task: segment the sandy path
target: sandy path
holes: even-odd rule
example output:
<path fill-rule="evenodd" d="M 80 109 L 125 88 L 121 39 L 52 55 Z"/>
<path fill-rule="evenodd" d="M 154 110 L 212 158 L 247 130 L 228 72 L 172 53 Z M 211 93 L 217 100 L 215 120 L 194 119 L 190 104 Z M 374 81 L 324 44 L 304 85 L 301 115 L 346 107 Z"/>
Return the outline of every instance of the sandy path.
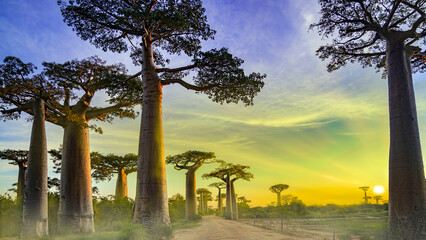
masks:
<path fill-rule="evenodd" d="M 194 228 L 186 229 L 182 229 L 175 231 L 173 240 L 266 240 L 264 239 L 273 240 L 302 239 L 294 236 L 288 236 L 271 231 L 256 227 L 245 224 L 240 222 L 227 220 L 214 216 L 204 216 L 200 226 Z"/>

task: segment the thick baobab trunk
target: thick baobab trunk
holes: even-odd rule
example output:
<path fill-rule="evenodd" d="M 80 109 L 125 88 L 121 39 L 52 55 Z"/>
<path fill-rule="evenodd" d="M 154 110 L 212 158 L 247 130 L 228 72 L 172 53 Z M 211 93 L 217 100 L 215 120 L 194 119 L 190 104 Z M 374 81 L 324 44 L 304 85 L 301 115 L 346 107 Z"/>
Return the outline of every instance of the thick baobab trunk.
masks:
<path fill-rule="evenodd" d="M 388 42 L 387 47 L 387 58 L 389 101 L 390 133 L 389 178 L 389 224 L 391 235 L 397 239 L 426 239 L 425 230 L 426 219 L 423 188 L 424 188 L 424 172 L 418 127 L 416 107 L 410 62 L 403 42 Z"/>
<path fill-rule="evenodd" d="M 115 195 L 116 199 L 122 199 L 128 197 L 127 177 L 127 175 L 123 168 L 118 171 L 118 173 L 116 185 Z"/>
<path fill-rule="evenodd" d="M 58 216 L 58 228 L 74 232 L 91 233 L 95 232 L 94 225 L 92 199 L 91 174 L 91 166 L 89 140 L 89 133 L 87 125 L 84 118 L 77 122 L 68 122 L 65 128 L 62 153 L 61 175 L 60 198 Z"/>
<path fill-rule="evenodd" d="M 18 164 L 19 168 L 18 178 L 17 187 L 17 199 L 19 203 L 22 203 L 24 198 L 25 182 L 26 168 L 27 170 L 26 164 L 25 166 L 23 162 L 19 162 Z"/>
<path fill-rule="evenodd" d="M 232 204 L 232 208 L 233 220 L 238 220 L 238 207 L 236 199 L 235 189 L 234 184 L 235 180 L 233 181 L 231 181 L 231 188 Z"/>
<path fill-rule="evenodd" d="M 221 188 L 218 188 L 218 215 L 221 216 L 223 203 L 222 201 L 221 192 Z"/>
<path fill-rule="evenodd" d="M 33 107 L 34 116 L 30 143 L 27 174 L 26 178 L 23 209 L 23 223 L 21 231 L 21 238 L 48 237 L 48 195 L 47 172 L 47 149 L 45 125 L 45 106 L 43 100 L 35 100 Z"/>
<path fill-rule="evenodd" d="M 204 214 L 208 214 L 208 198 L 206 194 L 203 194 L 203 210 Z"/>
<path fill-rule="evenodd" d="M 281 195 L 280 197 L 281 193 L 282 192 L 278 192 L 276 193 L 277 195 L 277 206 L 281 206 L 282 205 L 281 202 Z"/>
<path fill-rule="evenodd" d="M 232 187 L 230 182 L 229 175 L 226 180 L 226 206 L 225 219 L 229 219 L 232 220 L 233 218 L 233 214 L 232 197 Z"/>
<path fill-rule="evenodd" d="M 194 220 L 197 213 L 196 191 L 196 184 L 195 171 L 191 169 L 189 169 L 186 174 L 186 220 Z"/>
<path fill-rule="evenodd" d="M 137 184 L 135 203 L 135 212 L 133 222 L 141 224 L 148 228 L 151 228 L 162 225 L 170 225 L 166 179 L 164 145 L 162 115 L 162 87 L 154 65 L 153 58 L 152 45 L 143 46 L 143 59 L 142 74 L 143 88 L 142 115 L 140 131 L 138 159 Z"/>

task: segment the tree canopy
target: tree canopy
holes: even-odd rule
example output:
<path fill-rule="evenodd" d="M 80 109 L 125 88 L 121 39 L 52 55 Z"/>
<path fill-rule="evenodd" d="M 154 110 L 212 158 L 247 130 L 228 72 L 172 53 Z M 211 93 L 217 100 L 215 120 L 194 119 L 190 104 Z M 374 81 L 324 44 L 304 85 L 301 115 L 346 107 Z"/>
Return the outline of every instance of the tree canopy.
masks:
<path fill-rule="evenodd" d="M 321 11 L 321 17 L 319 21 L 311 25 L 310 28 L 316 28 L 323 37 L 332 37 L 331 43 L 321 46 L 317 51 L 317 55 L 323 60 L 329 58 L 331 59 L 327 67 L 328 71 L 332 71 L 346 65 L 347 62 L 359 62 L 364 67 L 372 67 L 380 68 L 385 66 L 386 44 L 387 41 L 403 41 L 406 45 L 410 55 L 415 55 L 412 59 L 413 72 L 419 71 L 424 72 L 426 67 L 422 58 L 422 48 L 426 43 L 426 5 L 424 0 L 399 0 L 395 1 L 387 0 L 352 0 L 348 1 L 342 0 L 319 0 Z"/>
<path fill-rule="evenodd" d="M 1 151 L 0 152 L 0 159 L 9 161 L 9 164 L 16 165 L 22 164 L 24 167 L 28 161 L 28 150 L 18 150 L 6 149 Z"/>
<path fill-rule="evenodd" d="M 46 113 L 46 119 L 51 120 L 52 109 L 54 108 L 50 103 L 58 100 L 64 95 L 57 85 L 46 76 L 44 72 L 36 74 L 34 73 L 37 67 L 31 63 L 25 63 L 17 57 L 9 56 L 3 60 L 3 64 L 0 64 L 0 110 L 1 112 L 0 119 L 9 120 L 19 119 L 23 111 L 31 115 L 34 115 L 32 107 L 35 99 L 43 99 L 48 107 L 48 111 Z"/>
<path fill-rule="evenodd" d="M 213 39 L 215 32 L 208 24 L 204 9 L 200 0 L 181 0 L 171 1 L 167 0 L 145 1 L 140 0 L 130 1 L 107 1 L 93 0 L 72 1 L 58 0 L 65 22 L 84 40 L 88 40 L 97 47 L 101 48 L 105 51 L 122 52 L 131 49 L 133 58 L 135 64 L 141 64 L 143 52 L 142 47 L 153 46 L 154 56 L 154 62 L 163 68 L 157 68 L 163 86 L 177 83 L 188 89 L 207 94 L 214 102 L 223 103 L 237 102 L 241 101 L 247 105 L 253 104 L 253 98 L 260 90 L 264 84 L 263 80 L 266 76 L 259 73 L 253 73 L 246 75 L 241 67 L 243 60 L 231 55 L 226 48 L 214 49 L 205 52 L 201 51 L 201 40 Z M 163 57 L 160 50 L 172 54 L 179 54 L 183 53 L 193 58 L 191 63 L 185 66 L 176 68 L 165 68 L 169 60 Z M 183 79 L 192 69 L 198 72 L 193 78 L 193 84 Z"/>
<path fill-rule="evenodd" d="M 228 177 L 229 177 L 231 181 L 234 181 L 238 179 L 242 179 L 248 181 L 253 178 L 253 174 L 247 171 L 250 167 L 245 165 L 229 163 L 222 161 L 218 161 L 222 163 L 221 164 L 221 165 L 213 171 L 209 173 L 205 174 L 201 176 L 206 179 L 214 178 L 218 178 L 225 182 Z"/>
<path fill-rule="evenodd" d="M 268 189 L 274 193 L 279 193 L 289 188 L 289 185 L 285 184 L 277 184 L 272 186 Z"/>
<path fill-rule="evenodd" d="M 197 169 L 203 164 L 207 162 L 211 162 L 215 160 L 215 155 L 213 152 L 191 151 L 186 151 L 184 153 L 166 157 L 166 163 L 169 164 L 173 164 L 175 169 L 177 170 L 188 169 Z"/>
<path fill-rule="evenodd" d="M 126 175 L 137 171 L 137 155 L 132 153 L 125 154 L 124 156 L 120 156 L 113 154 L 103 155 L 97 152 L 91 152 L 91 164 L 93 172 L 92 171 L 92 176 L 96 181 L 111 180 L 113 174 L 117 174 L 123 169 Z"/>
<path fill-rule="evenodd" d="M 118 173 L 122 168 L 127 175 L 136 171 L 137 171 L 137 155 L 130 153 L 120 156 L 113 154 L 104 155 L 98 152 L 91 152 L 90 155 L 91 159 L 92 177 L 96 182 L 107 180 L 110 181 L 113 175 Z M 55 173 L 61 173 L 62 149 L 61 147 L 58 149 L 52 149 L 48 151 L 51 156 L 51 159 L 53 163 L 53 168 Z"/>

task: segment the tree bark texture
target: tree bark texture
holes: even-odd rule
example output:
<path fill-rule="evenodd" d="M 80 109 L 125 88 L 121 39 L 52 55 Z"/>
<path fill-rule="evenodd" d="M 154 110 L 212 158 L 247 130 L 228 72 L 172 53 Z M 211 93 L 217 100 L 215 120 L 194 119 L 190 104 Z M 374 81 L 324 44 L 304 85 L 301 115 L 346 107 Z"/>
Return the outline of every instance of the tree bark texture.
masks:
<path fill-rule="evenodd" d="M 281 193 L 282 192 L 278 192 L 276 193 L 277 195 L 277 206 L 281 206 L 281 195 L 280 197 Z"/>
<path fill-rule="evenodd" d="M 225 219 L 229 219 L 232 220 L 233 218 L 233 214 L 232 199 L 232 195 L 231 190 L 232 192 L 232 187 L 230 182 L 229 175 L 226 180 L 226 206 Z"/>
<path fill-rule="evenodd" d="M 127 179 L 127 175 L 123 168 L 121 168 L 118 172 L 117 180 L 116 185 L 115 195 L 116 199 L 122 199 L 128 197 L 128 192 Z"/>
<path fill-rule="evenodd" d="M 221 216 L 223 203 L 221 195 L 221 188 L 218 188 L 218 215 Z"/>
<path fill-rule="evenodd" d="M 138 159 L 137 184 L 135 203 L 135 212 L 133 220 L 134 223 L 143 224 L 146 228 L 151 228 L 162 225 L 170 225 L 166 179 L 164 145 L 162 115 L 162 87 L 154 66 L 153 57 L 152 45 L 143 46 L 143 57 L 142 76 L 143 86 L 142 115 L 140 133 Z"/>
<path fill-rule="evenodd" d="M 19 203 L 23 203 L 25 186 L 26 171 L 27 167 L 25 166 L 24 166 L 23 162 L 19 162 L 18 165 L 19 169 L 17 187 L 17 199 Z"/>
<path fill-rule="evenodd" d="M 208 199 L 206 195 L 203 195 L 203 210 L 204 214 L 208 214 Z"/>
<path fill-rule="evenodd" d="M 58 216 L 58 225 L 59 229 L 75 232 L 87 233 L 91 233 L 95 232 L 94 225 L 92 199 L 91 170 L 90 150 L 89 141 L 89 133 L 87 124 L 82 116 L 82 121 L 76 122 L 68 122 L 65 128 L 62 153 L 61 175 L 60 198 Z"/>
<path fill-rule="evenodd" d="M 191 169 L 189 169 L 186 173 L 186 220 L 194 220 L 197 213 L 196 191 L 196 184 L 195 171 Z"/>
<path fill-rule="evenodd" d="M 389 175 L 389 227 L 393 237 L 397 239 L 426 239 L 426 218 L 424 202 L 424 171 L 421 150 L 416 108 L 410 60 L 407 55 L 405 46 L 403 42 L 396 41 L 387 43 L 387 57 L 389 104 L 390 132 Z"/>
<path fill-rule="evenodd" d="M 238 220 L 239 216 L 238 218 L 238 207 L 236 199 L 235 189 L 234 184 L 235 180 L 233 181 L 231 181 L 231 188 L 232 204 L 232 208 L 233 220 Z"/>
<path fill-rule="evenodd" d="M 28 164 L 25 188 L 23 210 L 23 224 L 21 230 L 21 238 L 46 237 L 48 236 L 48 195 L 47 172 L 47 147 L 45 125 L 45 104 L 43 100 L 36 100 L 33 105 L 33 110 L 34 116 L 32 128 L 29 152 Z"/>

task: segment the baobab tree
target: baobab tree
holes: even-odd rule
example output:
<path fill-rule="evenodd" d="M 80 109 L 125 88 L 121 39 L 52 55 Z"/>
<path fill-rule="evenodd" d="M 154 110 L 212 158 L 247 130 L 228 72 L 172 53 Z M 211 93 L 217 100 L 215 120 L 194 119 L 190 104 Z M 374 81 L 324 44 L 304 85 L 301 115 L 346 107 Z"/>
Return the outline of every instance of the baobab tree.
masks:
<path fill-rule="evenodd" d="M 370 196 L 367 196 L 367 192 L 370 187 L 368 186 L 363 186 L 358 188 L 360 189 L 365 192 L 363 193 L 365 194 L 363 198 L 364 199 L 364 203 L 367 204 L 368 204 L 368 199 L 372 199 L 371 198 Z"/>
<path fill-rule="evenodd" d="M 186 208 L 185 215 L 187 220 L 195 220 L 197 215 L 196 198 L 196 178 L 195 174 L 198 169 L 205 163 L 209 163 L 215 160 L 215 155 L 213 152 L 191 151 L 186 151 L 186 152 L 172 156 L 168 156 L 165 163 L 173 165 L 176 170 L 186 169 Z"/>
<path fill-rule="evenodd" d="M 380 195 L 376 195 L 372 197 L 376 200 L 376 204 L 378 205 L 380 200 L 382 199 L 382 196 Z"/>
<path fill-rule="evenodd" d="M 60 98 L 61 94 L 57 86 L 42 73 L 34 74 L 36 67 L 31 63 L 24 63 L 18 58 L 9 56 L 4 59 L 4 63 L 0 65 L 0 109 L 1 113 L 0 118 L 4 120 L 10 120 L 19 119 L 22 112 L 28 113 L 32 118 L 32 126 L 25 183 L 21 237 L 25 238 L 30 237 L 48 237 L 48 197 L 47 174 L 47 149 L 45 125 L 46 119 L 50 119 L 50 115 L 53 108 L 50 103 Z"/>
<path fill-rule="evenodd" d="M 130 153 L 120 156 L 113 154 L 103 155 L 98 152 L 91 152 L 90 155 L 92 173 L 91 174 L 92 179 L 98 182 L 107 180 L 110 181 L 115 173 L 117 175 L 115 197 L 117 199 L 124 198 L 128 198 L 127 176 L 131 173 L 136 172 L 137 168 L 137 155 Z M 48 151 L 52 158 L 54 172 L 60 174 L 61 172 L 62 149 L 61 147 L 58 149 L 52 149 Z M 58 180 L 51 179 L 53 184 L 53 181 L 58 182 Z"/>
<path fill-rule="evenodd" d="M 210 187 L 214 187 L 218 189 L 217 202 L 218 200 L 218 215 L 220 216 L 222 213 L 223 204 L 222 197 L 221 189 L 226 188 L 226 184 L 223 182 L 216 182 L 209 185 Z"/>
<path fill-rule="evenodd" d="M 89 128 L 102 134 L 102 130 L 95 125 L 89 125 L 89 121 L 97 120 L 111 122 L 115 117 L 126 118 L 135 118 L 136 114 L 133 109 L 134 105 L 141 102 L 140 96 L 141 90 L 140 81 L 136 81 L 136 77 L 126 75 L 127 71 L 122 64 L 108 65 L 97 57 L 90 57 L 85 59 L 68 61 L 63 64 L 44 62 L 43 74 L 62 89 L 64 97 L 59 101 L 51 101 L 52 110 L 47 121 L 62 127 L 64 131 L 61 166 L 60 197 L 58 216 L 58 225 L 60 229 L 67 228 L 72 231 L 89 233 L 94 232 L 92 197 L 89 137 Z M 112 105 L 104 107 L 90 106 L 95 92 L 105 91 L 108 97 L 107 102 Z"/>
<path fill-rule="evenodd" d="M 289 188 L 289 185 L 285 184 L 278 184 L 271 186 L 269 189 L 269 190 L 277 195 L 277 206 L 281 206 L 281 192 Z"/>
<path fill-rule="evenodd" d="M 224 48 L 218 50 L 214 49 L 206 52 L 201 51 L 201 40 L 212 39 L 215 33 L 209 26 L 201 0 L 184 1 L 152 0 L 116 1 L 84 0 L 80 1 L 66 0 L 58 1 L 65 22 L 84 40 L 88 40 L 97 47 L 115 52 L 123 52 L 131 49 L 134 63 L 141 65 L 142 71 L 143 94 L 142 113 L 139 146 L 139 157 L 134 223 L 141 223 L 149 228 L 158 225 L 169 225 L 170 221 L 168 212 L 162 116 L 162 87 L 178 84 L 190 90 L 206 94 L 212 101 L 220 103 L 237 103 L 241 101 L 247 105 L 253 104 L 253 99 L 263 86 L 265 75 L 254 73 L 246 75 L 241 67 L 243 60 L 233 56 Z M 191 63 L 183 67 L 171 68 L 166 68 L 167 61 L 161 54 L 160 49 L 170 54 L 184 54 L 193 58 Z M 190 71 L 196 71 L 192 82 L 184 79 Z"/>
<path fill-rule="evenodd" d="M 90 154 L 91 160 L 91 166 L 94 171 L 91 174 L 95 181 L 111 180 L 112 176 L 117 173 L 115 196 L 116 199 L 122 199 L 128 197 L 128 193 L 127 176 L 132 173 L 137 171 L 137 155 L 132 153 L 125 154 L 124 156 L 120 156 L 113 154 L 103 155 L 97 152 L 93 152 Z"/>
<path fill-rule="evenodd" d="M 208 189 L 204 188 L 200 188 L 196 190 L 196 193 L 199 194 L 199 209 L 201 213 L 207 214 L 208 212 L 208 201 L 212 199 L 211 194 L 211 193 Z"/>
<path fill-rule="evenodd" d="M 319 0 L 322 16 L 318 22 L 309 27 L 316 28 L 323 37 L 333 36 L 332 42 L 317 49 L 317 54 L 322 59 L 332 58 L 327 67 L 329 71 L 333 71 L 343 66 L 348 62 L 360 62 L 363 67 L 370 67 L 374 65 L 378 68 L 386 67 L 385 73 L 388 79 L 390 132 L 389 175 L 389 227 L 394 238 L 407 239 L 419 239 L 426 238 L 424 234 L 424 224 L 426 220 L 424 201 L 424 195 L 418 193 L 423 191 L 424 179 L 424 172 L 418 127 L 417 115 L 412 77 L 412 72 L 424 71 L 426 67 L 420 53 L 422 48 L 426 43 L 426 2 L 422 0 L 387 0 L 383 1 L 375 0 L 352 0 L 348 1 L 332 0 Z"/>
<path fill-rule="evenodd" d="M 225 217 L 226 219 L 237 220 L 238 218 L 238 209 L 235 192 L 234 183 L 236 180 L 241 179 L 248 181 L 253 178 L 253 174 L 250 173 L 245 170 L 251 167 L 237 164 L 228 163 L 220 160 L 221 166 L 217 168 L 213 171 L 207 174 L 203 174 L 203 178 L 207 179 L 214 178 L 218 178 L 222 180 L 222 181 L 226 183 L 226 210 Z"/>
<path fill-rule="evenodd" d="M 19 169 L 18 174 L 18 178 L 16 191 L 17 193 L 17 200 L 21 205 L 23 200 L 24 194 L 25 178 L 28 159 L 28 150 L 19 150 L 5 149 L 7 150 L 0 151 L 0 159 L 9 161 L 9 164 L 16 165 L 17 165 Z"/>

